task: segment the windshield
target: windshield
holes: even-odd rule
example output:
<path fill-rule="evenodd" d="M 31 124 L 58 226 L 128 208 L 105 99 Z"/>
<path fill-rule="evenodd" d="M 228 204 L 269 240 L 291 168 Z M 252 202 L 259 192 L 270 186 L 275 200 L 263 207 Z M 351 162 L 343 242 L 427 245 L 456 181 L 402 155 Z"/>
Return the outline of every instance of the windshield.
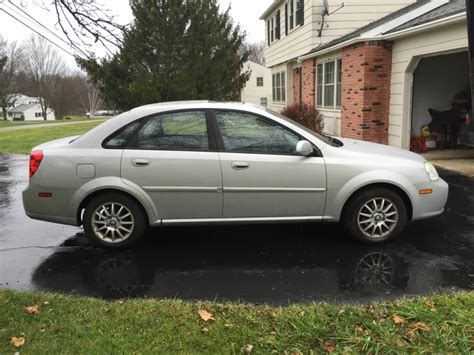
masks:
<path fill-rule="evenodd" d="M 335 138 L 325 134 L 321 134 L 314 131 L 305 126 L 300 123 L 289 118 L 277 112 L 270 109 L 266 108 L 266 111 L 271 114 L 276 116 L 294 125 L 295 125 L 308 133 L 316 137 L 325 143 L 334 146 L 342 146 L 343 144 L 341 141 Z"/>

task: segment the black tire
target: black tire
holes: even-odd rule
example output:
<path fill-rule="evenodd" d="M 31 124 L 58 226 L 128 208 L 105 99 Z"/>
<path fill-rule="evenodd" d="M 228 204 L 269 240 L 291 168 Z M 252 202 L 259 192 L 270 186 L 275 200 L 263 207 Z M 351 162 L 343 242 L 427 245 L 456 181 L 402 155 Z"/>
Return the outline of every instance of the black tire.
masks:
<path fill-rule="evenodd" d="M 144 234 L 148 226 L 148 221 L 145 212 L 140 204 L 127 195 L 119 192 L 106 192 L 92 198 L 86 206 L 83 218 L 83 224 L 86 235 L 91 239 L 94 244 L 113 249 L 120 249 L 136 243 Z M 133 227 L 128 237 L 122 241 L 114 242 L 110 242 L 99 236 L 100 233 L 94 230 L 92 218 L 97 208 L 108 203 L 116 203 L 125 207 L 131 213 L 131 221 L 133 221 Z"/>
<path fill-rule="evenodd" d="M 407 222 L 407 208 L 401 196 L 396 192 L 388 188 L 378 187 L 374 188 L 369 188 L 361 191 L 352 196 L 344 209 L 342 217 L 342 223 L 345 231 L 357 240 L 370 244 L 380 243 L 395 238 L 401 233 Z M 362 212 L 366 214 L 370 212 L 363 207 L 370 201 L 375 199 L 385 199 L 384 209 L 386 201 L 392 202 L 396 209 L 390 210 L 390 213 L 394 211 L 398 213 L 398 217 L 395 222 L 388 222 L 390 219 L 383 214 L 381 216 L 377 215 L 373 218 L 383 218 L 382 224 L 387 220 L 385 225 L 390 224 L 391 228 L 385 227 L 380 227 L 384 232 L 377 232 L 380 228 L 369 228 L 369 231 L 364 232 L 360 226 L 359 219 L 359 213 Z M 378 235 L 368 236 L 373 229 Z M 380 201 L 380 205 L 382 204 L 381 200 L 375 200 Z M 367 222 L 369 224 L 373 222 Z"/>

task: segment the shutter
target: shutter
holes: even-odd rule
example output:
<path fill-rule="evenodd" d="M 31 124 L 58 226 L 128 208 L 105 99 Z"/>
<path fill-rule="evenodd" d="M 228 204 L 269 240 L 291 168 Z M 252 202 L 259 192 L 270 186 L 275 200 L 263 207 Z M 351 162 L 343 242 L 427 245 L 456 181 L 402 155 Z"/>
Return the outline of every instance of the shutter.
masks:
<path fill-rule="evenodd" d="M 267 23 L 267 33 L 268 45 L 269 47 L 271 42 L 270 37 L 270 20 L 268 20 Z"/>
<path fill-rule="evenodd" d="M 288 3 L 286 3 L 285 6 L 285 36 L 289 35 L 288 34 Z"/>
<path fill-rule="evenodd" d="M 304 24 L 304 1 L 306 0 L 300 0 L 300 25 L 303 26 Z"/>
<path fill-rule="evenodd" d="M 276 14 L 276 21 L 275 27 L 276 25 L 275 32 L 275 39 L 278 40 L 280 39 L 281 35 L 280 33 L 281 29 L 280 11 L 279 9 Z"/>

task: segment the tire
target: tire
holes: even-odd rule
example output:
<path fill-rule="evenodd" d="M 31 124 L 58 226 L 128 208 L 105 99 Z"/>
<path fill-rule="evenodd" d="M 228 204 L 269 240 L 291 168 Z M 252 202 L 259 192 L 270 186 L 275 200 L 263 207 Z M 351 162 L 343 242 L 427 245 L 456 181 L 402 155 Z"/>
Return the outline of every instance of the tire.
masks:
<path fill-rule="evenodd" d="M 403 200 L 397 192 L 387 188 L 378 187 L 364 190 L 355 194 L 349 201 L 344 211 L 342 221 L 345 231 L 357 240 L 370 244 L 380 243 L 394 238 L 401 233 L 407 222 L 407 209 Z"/>
<path fill-rule="evenodd" d="M 107 192 L 92 198 L 87 205 L 85 209 L 83 222 L 85 233 L 95 244 L 114 249 L 118 249 L 126 247 L 136 243 L 143 235 L 147 229 L 148 223 L 145 213 L 142 207 L 133 199 L 125 194 L 119 193 Z"/>

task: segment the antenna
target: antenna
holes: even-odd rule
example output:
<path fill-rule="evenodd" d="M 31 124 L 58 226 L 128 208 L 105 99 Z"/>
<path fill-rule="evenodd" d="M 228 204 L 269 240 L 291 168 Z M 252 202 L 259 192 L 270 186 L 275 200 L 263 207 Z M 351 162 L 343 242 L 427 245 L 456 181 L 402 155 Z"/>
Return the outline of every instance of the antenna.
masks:
<path fill-rule="evenodd" d="M 322 31 L 325 24 L 327 28 L 328 27 L 330 26 L 325 22 L 325 17 L 330 15 L 338 11 L 344 7 L 344 2 L 342 2 L 340 3 L 338 8 L 334 9 L 331 13 L 329 10 L 329 7 L 328 0 L 323 0 L 323 9 L 321 15 L 322 17 L 320 29 L 318 31 L 318 37 L 321 37 L 322 35 Z"/>

